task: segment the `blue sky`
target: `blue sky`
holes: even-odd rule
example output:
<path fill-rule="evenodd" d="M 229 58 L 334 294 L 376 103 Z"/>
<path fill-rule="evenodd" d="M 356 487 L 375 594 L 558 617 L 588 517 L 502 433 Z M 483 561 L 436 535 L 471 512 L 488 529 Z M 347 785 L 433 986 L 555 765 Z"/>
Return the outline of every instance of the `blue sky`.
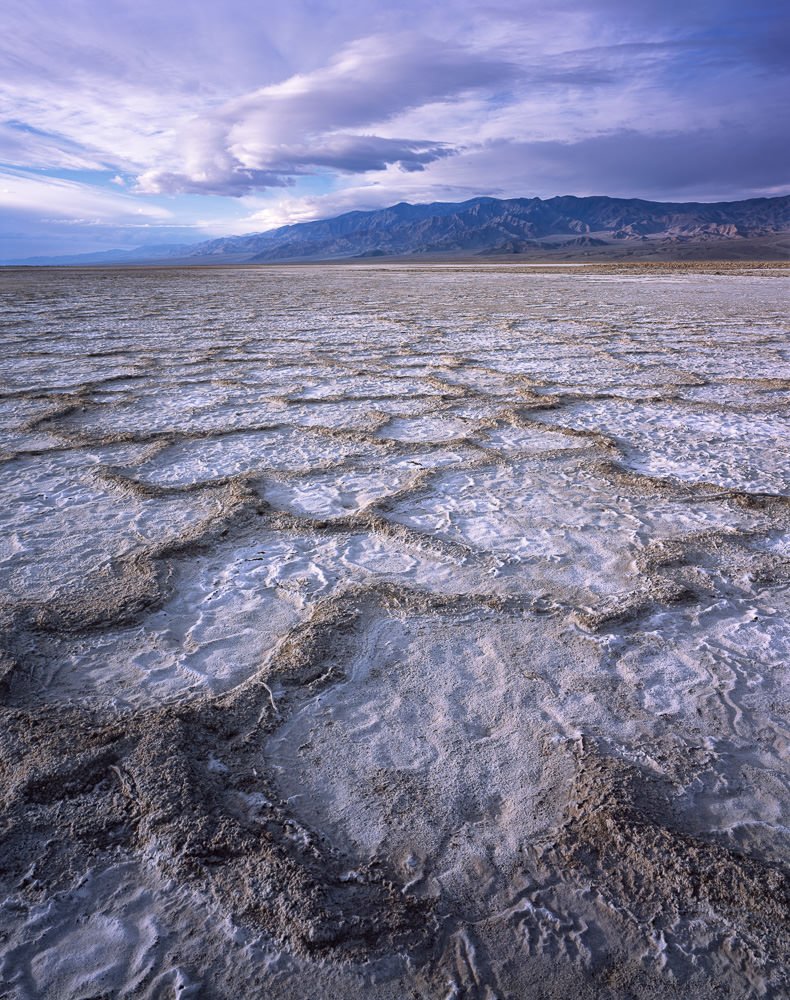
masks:
<path fill-rule="evenodd" d="M 417 3 L 410 0 L 290 0 L 265 4 L 238 0 L 139 0 L 4 0 L 0 14 L 0 259 L 198 240 L 407 201 L 461 200 L 481 194 L 501 197 L 603 194 L 673 200 L 715 200 L 790 193 L 790 143 L 786 112 L 790 91 L 790 6 L 783 2 L 588 0 Z"/>

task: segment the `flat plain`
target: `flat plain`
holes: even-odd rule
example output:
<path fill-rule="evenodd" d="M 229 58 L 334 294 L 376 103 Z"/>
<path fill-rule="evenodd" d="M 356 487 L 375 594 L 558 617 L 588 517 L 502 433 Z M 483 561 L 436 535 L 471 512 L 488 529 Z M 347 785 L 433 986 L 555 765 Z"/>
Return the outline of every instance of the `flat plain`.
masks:
<path fill-rule="evenodd" d="M 521 267 L 360 265 L 218 269 L 8 270 L 0 273 L 0 627 L 0 834 L 0 989 L 13 998 L 181 997 L 354 998 L 734 998 L 787 996 L 789 842 L 786 666 L 790 649 L 790 270 L 775 266 Z"/>

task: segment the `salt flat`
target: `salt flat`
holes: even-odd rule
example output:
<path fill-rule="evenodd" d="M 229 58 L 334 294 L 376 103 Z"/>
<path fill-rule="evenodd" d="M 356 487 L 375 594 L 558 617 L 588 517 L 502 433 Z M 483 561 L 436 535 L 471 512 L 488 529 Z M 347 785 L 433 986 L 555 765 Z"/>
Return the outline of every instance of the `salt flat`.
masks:
<path fill-rule="evenodd" d="M 14 998 L 171 997 L 737 998 L 787 996 L 789 829 L 786 665 L 790 651 L 790 357 L 787 271 L 657 269 L 352 266 L 216 269 L 0 271 L 0 626 L 2 845 L 0 867 L 0 985 Z"/>

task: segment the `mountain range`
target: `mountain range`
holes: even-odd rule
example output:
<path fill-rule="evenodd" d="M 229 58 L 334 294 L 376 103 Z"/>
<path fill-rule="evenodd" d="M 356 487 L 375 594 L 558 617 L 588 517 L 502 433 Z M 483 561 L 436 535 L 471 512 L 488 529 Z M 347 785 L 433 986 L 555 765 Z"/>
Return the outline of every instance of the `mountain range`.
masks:
<path fill-rule="evenodd" d="M 215 239 L 191 245 L 174 245 L 53 258 L 44 257 L 5 263 L 34 265 L 69 264 L 75 265 L 155 263 L 184 265 L 331 261 L 382 257 L 436 259 L 525 256 L 534 259 L 641 259 L 645 258 L 684 259 L 743 258 L 790 259 L 790 196 L 715 203 L 668 203 L 600 196 L 588 197 L 562 196 L 550 198 L 500 199 L 481 197 L 460 203 L 398 204 L 381 210 L 348 212 L 334 218 L 290 225 L 264 232 Z"/>

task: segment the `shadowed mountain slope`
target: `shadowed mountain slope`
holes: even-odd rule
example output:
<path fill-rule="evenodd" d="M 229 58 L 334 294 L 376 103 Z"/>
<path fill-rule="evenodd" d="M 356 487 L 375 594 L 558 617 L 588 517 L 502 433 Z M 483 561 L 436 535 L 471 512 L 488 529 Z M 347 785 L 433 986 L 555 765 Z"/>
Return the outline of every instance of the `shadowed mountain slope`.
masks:
<path fill-rule="evenodd" d="M 546 200 L 477 198 L 460 204 L 444 203 L 413 205 L 402 203 L 383 210 L 348 213 L 335 218 L 283 227 L 266 233 L 214 240 L 194 247 L 189 257 L 243 257 L 250 261 L 329 259 L 344 257 L 424 254 L 505 254 L 566 248 L 631 244 L 681 244 L 690 242 L 721 243 L 790 233 L 790 198 L 760 199 L 730 203 L 705 204 L 699 203 L 679 204 L 595 197 L 581 198 L 566 196 Z"/>
<path fill-rule="evenodd" d="M 189 264 L 319 261 L 388 256 L 501 256 L 517 254 L 535 257 L 598 258 L 648 257 L 757 258 L 790 259 L 790 196 L 717 203 L 667 203 L 605 197 L 560 196 L 545 200 L 538 198 L 516 199 L 475 198 L 462 203 L 399 204 L 380 210 L 351 212 L 329 219 L 295 224 L 260 233 L 214 239 L 190 246 L 120 251 L 66 258 L 38 258 L 15 263 L 38 264 L 144 263 L 153 261 Z"/>

